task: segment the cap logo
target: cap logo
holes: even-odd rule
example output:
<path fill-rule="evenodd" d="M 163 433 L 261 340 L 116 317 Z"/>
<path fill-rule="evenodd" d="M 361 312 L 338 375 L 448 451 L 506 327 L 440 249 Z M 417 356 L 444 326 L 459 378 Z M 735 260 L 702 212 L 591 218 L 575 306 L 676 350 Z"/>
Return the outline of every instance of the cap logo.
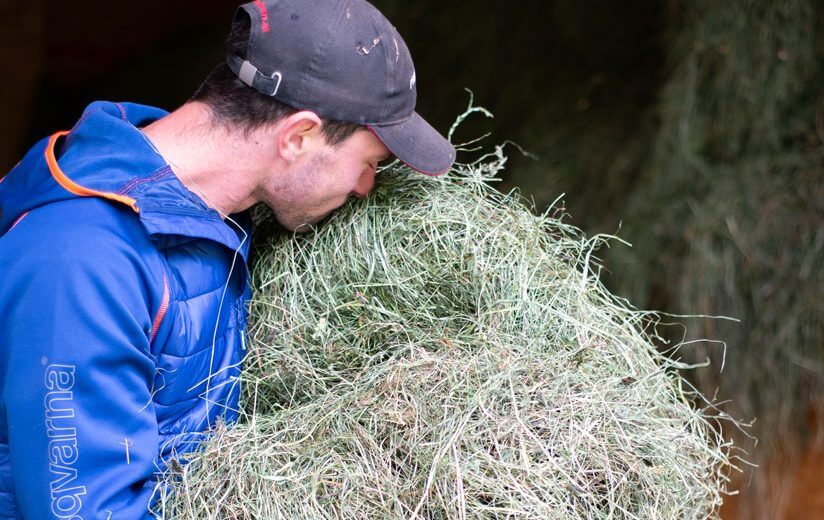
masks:
<path fill-rule="evenodd" d="M 261 18 L 261 29 L 264 33 L 270 31 L 268 11 L 263 1 L 261 0 L 255 0 L 254 4 L 260 12 Z"/>
<path fill-rule="evenodd" d="M 372 40 L 371 45 L 367 48 L 362 42 L 358 42 L 356 49 L 357 52 L 362 55 L 369 55 L 377 46 L 381 42 L 382 35 L 379 35 Z"/>

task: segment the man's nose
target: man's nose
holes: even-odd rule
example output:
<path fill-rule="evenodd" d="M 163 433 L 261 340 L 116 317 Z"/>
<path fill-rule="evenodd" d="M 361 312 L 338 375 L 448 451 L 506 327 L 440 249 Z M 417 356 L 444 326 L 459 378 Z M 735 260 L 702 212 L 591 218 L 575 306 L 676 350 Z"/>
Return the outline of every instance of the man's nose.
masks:
<path fill-rule="evenodd" d="M 357 197 L 361 199 L 367 197 L 369 193 L 373 189 L 375 182 L 375 176 L 374 172 L 370 172 L 362 175 L 359 180 L 352 193 Z"/>

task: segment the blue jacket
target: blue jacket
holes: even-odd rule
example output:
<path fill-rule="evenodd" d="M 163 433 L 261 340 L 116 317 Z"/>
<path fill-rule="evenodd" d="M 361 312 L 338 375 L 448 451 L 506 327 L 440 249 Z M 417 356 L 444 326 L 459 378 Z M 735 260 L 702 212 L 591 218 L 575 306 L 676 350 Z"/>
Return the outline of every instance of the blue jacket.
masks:
<path fill-rule="evenodd" d="M 70 133 L 60 132 L 37 143 L 0 183 L 0 462 L 0 518 L 33 520 L 46 518 L 127 519 L 145 518 L 156 490 L 156 473 L 170 460 L 191 451 L 218 420 L 236 420 L 239 390 L 237 379 L 244 351 L 245 300 L 248 295 L 246 260 L 249 226 L 236 230 L 183 185 L 137 128 L 167 114 L 160 109 L 125 103 L 96 102 L 90 105 Z"/>

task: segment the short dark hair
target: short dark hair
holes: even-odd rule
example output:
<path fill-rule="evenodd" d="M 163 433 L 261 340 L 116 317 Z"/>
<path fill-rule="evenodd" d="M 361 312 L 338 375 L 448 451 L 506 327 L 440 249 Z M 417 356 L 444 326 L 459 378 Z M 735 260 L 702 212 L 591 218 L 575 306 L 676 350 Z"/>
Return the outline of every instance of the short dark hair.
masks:
<path fill-rule="evenodd" d="M 215 120 L 220 123 L 235 126 L 248 133 L 267 124 L 272 124 L 299 111 L 298 109 L 278 101 L 271 97 L 260 93 L 245 84 L 235 75 L 225 61 L 214 68 L 197 90 L 190 100 L 204 103 L 209 107 Z M 249 38 L 251 21 L 245 13 L 235 20 L 227 40 L 227 51 L 245 59 L 247 42 Z M 322 118 L 322 132 L 329 146 L 337 146 L 364 126 L 353 123 L 335 121 Z"/>

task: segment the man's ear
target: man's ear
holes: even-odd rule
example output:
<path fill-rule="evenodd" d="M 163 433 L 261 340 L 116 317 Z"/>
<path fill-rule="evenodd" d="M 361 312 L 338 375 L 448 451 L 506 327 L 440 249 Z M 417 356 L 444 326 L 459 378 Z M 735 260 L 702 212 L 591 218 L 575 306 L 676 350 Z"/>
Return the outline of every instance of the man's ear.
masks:
<path fill-rule="evenodd" d="M 300 111 L 285 118 L 279 128 L 276 145 L 279 157 L 287 162 L 293 162 L 303 155 L 314 151 L 324 144 L 324 140 L 322 132 L 322 121 L 318 115 L 311 111 Z"/>

